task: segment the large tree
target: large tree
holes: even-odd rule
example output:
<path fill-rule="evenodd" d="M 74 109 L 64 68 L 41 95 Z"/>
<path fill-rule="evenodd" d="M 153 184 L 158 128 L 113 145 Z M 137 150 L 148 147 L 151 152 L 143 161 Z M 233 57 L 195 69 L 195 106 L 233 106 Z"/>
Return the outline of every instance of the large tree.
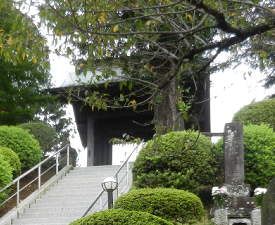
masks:
<path fill-rule="evenodd" d="M 99 66 L 104 68 L 102 75 L 99 79 L 113 78 L 117 75 L 113 70 L 114 66 L 123 68 L 124 75 L 120 86 L 126 86 L 134 94 L 146 93 L 151 96 L 145 101 L 136 103 L 129 97 L 120 96 L 116 99 L 109 99 L 103 94 L 98 93 L 83 99 L 86 103 L 107 107 L 135 107 L 139 104 L 150 103 L 154 105 L 156 124 L 174 129 L 176 124 L 183 130 L 185 124 L 179 115 L 185 115 L 193 102 L 192 95 L 185 99 L 188 92 L 185 88 L 187 80 L 194 80 L 217 69 L 221 69 L 233 63 L 243 52 L 243 47 L 247 46 L 245 56 L 252 57 L 260 55 L 260 60 L 265 54 L 255 50 L 254 45 L 259 42 L 265 44 L 268 40 L 262 41 L 263 34 L 267 38 L 273 36 L 275 18 L 274 1 L 256 0 L 252 1 L 224 0 L 147 0 L 132 1 L 122 0 L 85 0 L 81 1 L 71 0 L 46 0 L 42 3 L 32 3 L 40 9 L 41 22 L 45 24 L 54 37 L 54 42 L 58 44 L 56 50 L 60 53 L 72 57 L 78 69 L 94 71 Z M 229 51 L 235 54 L 235 58 L 220 62 L 216 60 L 222 51 Z M 137 82 L 139 86 L 139 90 L 132 88 Z M 198 84 L 194 83 L 195 89 Z"/>
<path fill-rule="evenodd" d="M 1 8 L 0 15 L 1 20 L 0 33 L 2 43 L 0 45 L 1 49 L 0 60 L 0 125 L 16 125 L 21 123 L 38 122 L 42 122 L 54 128 L 62 140 L 62 133 L 67 131 L 70 124 L 70 119 L 66 118 L 65 107 L 57 101 L 57 96 L 52 96 L 45 91 L 51 86 L 51 82 L 50 67 L 48 53 L 49 53 L 45 38 L 41 34 L 30 18 L 23 14 L 17 9 L 13 7 L 11 3 L 6 2 L 5 6 Z"/>

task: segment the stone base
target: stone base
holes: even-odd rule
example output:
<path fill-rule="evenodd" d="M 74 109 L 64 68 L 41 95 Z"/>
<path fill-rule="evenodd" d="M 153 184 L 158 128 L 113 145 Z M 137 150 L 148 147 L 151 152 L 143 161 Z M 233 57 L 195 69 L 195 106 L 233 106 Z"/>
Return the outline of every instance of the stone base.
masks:
<path fill-rule="evenodd" d="M 259 208 L 255 208 L 251 213 L 251 217 L 252 225 L 261 225 L 261 209 Z"/>
<path fill-rule="evenodd" d="M 216 223 L 214 224 L 217 225 L 227 225 L 228 223 L 228 214 L 227 209 L 218 209 L 214 211 L 214 218 L 212 218 L 212 222 Z"/>
<path fill-rule="evenodd" d="M 236 224 L 255 225 L 261 225 L 261 213 L 260 209 L 257 208 L 251 211 L 251 215 L 250 217 L 240 218 L 233 217 L 233 219 L 229 214 L 229 210 L 225 208 L 226 209 L 216 209 L 214 212 L 214 218 L 211 219 L 214 224 L 215 222 L 215 225 L 232 225 Z"/>

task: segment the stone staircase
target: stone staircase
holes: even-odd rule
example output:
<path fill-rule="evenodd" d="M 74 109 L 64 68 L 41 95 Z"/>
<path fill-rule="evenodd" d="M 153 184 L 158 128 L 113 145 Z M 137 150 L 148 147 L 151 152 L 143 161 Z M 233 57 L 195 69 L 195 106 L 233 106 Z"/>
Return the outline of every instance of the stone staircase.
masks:
<path fill-rule="evenodd" d="M 21 213 L 19 214 L 17 219 L 12 219 L 12 224 L 17 225 L 41 225 L 45 224 L 50 225 L 67 225 L 71 222 L 79 219 L 88 207 L 93 201 L 102 189 L 101 184 L 106 177 L 113 176 L 120 166 L 96 166 L 92 167 L 78 167 L 73 169 L 56 183 L 43 195 Z M 107 199 L 107 193 L 104 193 L 102 198 L 103 206 Z M 122 189 L 125 184 L 120 184 L 118 191 L 119 193 L 123 191 Z M 122 179 L 122 176 L 125 176 L 125 171 L 119 174 L 118 180 Z M 98 203 L 92 211 L 99 211 L 100 207 Z M 108 208 L 106 203 L 106 205 L 104 209 Z M 126 182 L 124 178 L 123 182 Z"/>

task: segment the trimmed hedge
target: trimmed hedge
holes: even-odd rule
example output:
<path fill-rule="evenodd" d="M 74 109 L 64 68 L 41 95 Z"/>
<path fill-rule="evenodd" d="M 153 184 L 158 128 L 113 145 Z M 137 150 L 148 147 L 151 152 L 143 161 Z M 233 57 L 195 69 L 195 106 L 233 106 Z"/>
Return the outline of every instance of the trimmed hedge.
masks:
<path fill-rule="evenodd" d="M 0 153 L 0 191 L 3 188 L 11 182 L 12 182 L 12 170 L 9 164 L 9 163 L 4 160 L 2 155 Z M 0 193 L 0 202 L 2 202 L 8 197 L 9 189 L 8 189 L 3 192 Z"/>
<path fill-rule="evenodd" d="M 195 195 L 187 191 L 172 189 L 148 189 L 139 189 L 135 190 L 121 196 L 115 201 L 114 206 L 117 209 L 131 210 L 145 212 L 158 216 L 168 221 L 170 221 L 174 224 L 179 224 L 187 223 L 191 221 L 200 221 L 205 214 L 201 200 Z"/>
<path fill-rule="evenodd" d="M 193 193 L 198 193 L 198 187 L 202 185 L 215 185 L 222 182 L 222 178 L 217 164 L 220 161 L 216 159 L 215 149 L 215 145 L 211 143 L 210 138 L 203 135 L 200 135 L 197 141 L 198 134 L 197 132 L 185 131 L 180 132 L 172 132 L 158 137 L 148 142 L 146 146 L 141 150 L 133 166 L 133 184 L 138 188 L 173 188 L 187 190 Z M 190 145 L 194 145 L 189 149 L 188 149 Z"/>
<path fill-rule="evenodd" d="M 249 125 L 243 127 L 244 133 L 244 153 L 245 175 L 245 183 L 250 184 L 253 189 L 260 187 L 267 187 L 271 179 L 275 177 L 275 132 L 270 128 L 268 124 L 263 124 L 259 125 Z M 216 144 L 219 149 L 223 161 L 223 138 Z"/>
<path fill-rule="evenodd" d="M 39 143 L 43 151 L 44 156 L 45 154 L 46 153 L 51 151 L 54 149 L 52 149 L 55 144 L 57 144 L 58 138 L 56 131 L 51 127 L 49 127 L 45 124 L 41 123 L 23 123 L 25 124 L 20 124 L 17 126 L 25 130 L 28 130 L 30 134 L 34 135 L 34 137 Z"/>
<path fill-rule="evenodd" d="M 20 175 L 21 173 L 21 165 L 20 160 L 17 154 L 12 150 L 8 148 L 0 146 L 0 153 L 3 157 L 3 159 L 9 163 L 11 167 L 13 176 L 14 179 Z"/>
<path fill-rule="evenodd" d="M 263 123 L 268 124 L 269 124 L 272 129 L 275 130 L 275 116 L 274 112 L 275 104 L 275 99 L 269 99 L 267 100 L 266 100 L 250 104 L 242 108 L 236 113 L 235 114 L 232 120 L 234 122 L 241 122 L 245 125 L 253 124 L 255 125 L 259 125 Z"/>
<path fill-rule="evenodd" d="M 11 127 L 4 126 L 0 126 L 0 146 L 3 146 L 12 149 L 18 156 L 20 160 L 21 164 L 21 168 L 30 168 L 40 162 L 42 157 L 43 157 L 38 141 L 34 139 L 34 137 L 25 130 L 22 129 L 17 127 L 9 126 Z"/>
<path fill-rule="evenodd" d="M 100 211 L 102 212 L 97 212 L 92 215 L 86 217 L 75 221 L 69 224 L 72 225 L 171 225 L 173 224 L 161 218 L 145 212 L 129 211 L 124 210 L 120 209 L 121 210 L 109 209 L 111 210 Z"/>

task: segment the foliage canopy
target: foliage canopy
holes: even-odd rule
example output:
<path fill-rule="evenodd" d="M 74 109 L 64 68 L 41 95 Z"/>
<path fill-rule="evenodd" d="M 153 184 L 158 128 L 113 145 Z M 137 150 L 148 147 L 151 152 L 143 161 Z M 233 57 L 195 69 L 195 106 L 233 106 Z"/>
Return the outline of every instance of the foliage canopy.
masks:
<path fill-rule="evenodd" d="M 14 179 L 20 175 L 21 173 L 21 165 L 20 160 L 17 154 L 12 150 L 8 148 L 1 146 L 0 147 L 0 154 L 2 155 L 3 159 L 9 163 L 12 170 L 13 177 Z"/>
<path fill-rule="evenodd" d="M 139 189 L 131 191 L 121 196 L 115 201 L 114 205 L 116 209 L 120 209 L 137 211 L 146 212 L 162 218 L 175 224 L 183 224 L 187 223 L 191 221 L 200 221 L 205 213 L 200 199 L 195 195 L 186 191 L 173 189 L 153 189 L 148 188 L 144 189 Z"/>
<path fill-rule="evenodd" d="M 0 190 L 10 183 L 11 181 L 12 183 L 12 170 L 8 162 L 4 160 L 2 155 L 0 153 Z M 9 191 L 10 190 L 5 190 L 5 191 L 0 193 L 0 202 L 4 202 L 2 201 L 5 200 Z"/>
<path fill-rule="evenodd" d="M 112 225 L 129 225 L 138 224 L 159 225 L 171 225 L 173 224 L 169 222 L 159 217 L 158 217 L 146 212 L 130 211 L 119 209 L 112 209 L 108 210 L 105 210 L 100 212 L 96 212 L 92 215 L 83 218 L 70 223 L 70 225 L 107 225 L 105 224 Z"/>
<path fill-rule="evenodd" d="M 236 113 L 235 114 L 232 120 L 234 122 L 241 122 L 245 125 L 253 124 L 255 125 L 259 125 L 263 123 L 268 124 L 269 124 L 272 129 L 275 130 L 275 120 L 274 111 L 275 103 L 275 99 L 270 99 L 262 101 L 253 103 L 243 107 Z"/>
<path fill-rule="evenodd" d="M 215 157 L 214 150 L 215 146 L 211 142 L 209 138 L 203 135 L 198 136 L 198 132 L 188 131 L 183 131 L 181 132 L 173 132 L 163 135 L 158 136 L 147 144 L 140 152 L 134 163 L 133 170 L 133 184 L 139 188 L 155 188 L 157 187 L 172 188 L 187 190 L 193 193 L 197 193 L 199 185 L 213 185 L 222 182 L 219 175 L 219 170 L 217 165 L 219 161 Z"/>
<path fill-rule="evenodd" d="M 34 137 L 26 131 L 20 128 L 16 127 L 14 127 L 0 126 L 0 146 L 3 146 L 12 149 L 18 156 L 20 160 L 22 169 L 32 168 L 35 165 L 40 162 L 43 155 L 38 141 L 34 139 Z"/>

